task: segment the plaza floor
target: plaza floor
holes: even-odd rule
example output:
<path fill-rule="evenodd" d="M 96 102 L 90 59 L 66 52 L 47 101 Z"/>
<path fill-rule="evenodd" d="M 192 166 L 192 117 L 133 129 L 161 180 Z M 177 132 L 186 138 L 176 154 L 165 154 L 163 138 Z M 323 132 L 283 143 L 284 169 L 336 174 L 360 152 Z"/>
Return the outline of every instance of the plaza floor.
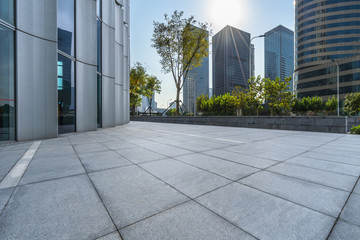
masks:
<path fill-rule="evenodd" d="M 360 136 L 337 134 L 255 129 L 137 122 L 132 122 L 128 125 L 91 132 L 64 135 L 56 139 L 44 140 L 0 146 L 0 239 L 99 239 L 103 240 L 122 239 L 126 240 L 149 239 L 272 239 L 276 240 L 305 239 L 360 239 Z"/>

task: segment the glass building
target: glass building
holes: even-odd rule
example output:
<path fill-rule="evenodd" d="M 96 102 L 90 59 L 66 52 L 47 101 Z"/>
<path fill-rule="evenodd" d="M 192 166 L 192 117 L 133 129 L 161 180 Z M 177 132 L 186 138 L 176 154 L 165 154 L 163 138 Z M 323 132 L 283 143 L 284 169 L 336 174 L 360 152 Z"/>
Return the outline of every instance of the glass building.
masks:
<path fill-rule="evenodd" d="M 325 99 L 337 94 L 337 64 L 339 67 L 339 82 L 340 106 L 343 106 L 343 100 L 348 93 L 356 92 L 360 92 L 360 2 L 356 0 L 297 0 L 295 7 L 295 21 L 296 25 L 295 36 L 295 71 L 294 76 L 295 84 L 295 92 L 299 98 L 310 96 L 319 96 Z"/>
<path fill-rule="evenodd" d="M 185 81 L 183 89 L 183 103 L 185 107 L 188 112 L 194 113 L 194 109 L 196 101 L 196 98 L 202 95 L 209 95 L 209 57 L 203 58 L 201 66 L 199 66 L 189 71 L 188 75 Z M 208 33 L 207 31 L 207 35 L 209 35 Z"/>
<path fill-rule="evenodd" d="M 212 37 L 213 69 L 213 94 L 216 96 L 231 92 L 236 86 L 240 86 L 244 88 L 248 88 L 249 70 L 249 53 L 254 51 L 253 48 L 249 49 L 250 45 L 250 34 L 230 26 L 227 26 Z M 252 66 L 254 59 L 252 56 Z M 254 68 L 252 68 L 252 72 L 254 72 Z"/>
<path fill-rule="evenodd" d="M 18 141 L 56 137 L 62 133 L 78 131 L 90 131 L 95 130 L 99 127 L 109 127 L 129 122 L 129 0 L 98 0 L 94 1 L 78 0 L 38 1 L 32 0 L 26 1 L 2 0 L 0 6 L 0 141 Z"/>
<path fill-rule="evenodd" d="M 278 77 L 283 80 L 288 77 L 293 77 L 294 67 L 294 32 L 287 28 L 281 25 L 280 25 L 265 33 L 265 50 L 265 66 L 265 78 L 275 79 Z M 290 87 L 293 92 L 293 84 L 291 80 Z"/>

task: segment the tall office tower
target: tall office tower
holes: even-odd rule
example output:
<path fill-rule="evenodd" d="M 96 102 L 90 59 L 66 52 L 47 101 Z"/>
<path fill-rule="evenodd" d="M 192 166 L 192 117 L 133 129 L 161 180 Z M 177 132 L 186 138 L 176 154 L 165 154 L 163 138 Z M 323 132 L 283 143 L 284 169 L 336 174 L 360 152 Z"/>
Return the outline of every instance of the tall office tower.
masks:
<path fill-rule="evenodd" d="M 275 79 L 278 77 L 282 80 L 288 77 L 293 77 L 294 67 L 294 32 L 287 28 L 281 25 L 280 25 L 265 33 L 265 78 Z M 290 87 L 293 92 L 293 83 L 291 80 Z"/>
<path fill-rule="evenodd" d="M 249 71 L 249 53 L 252 50 L 249 50 L 250 38 L 250 34 L 230 26 L 225 26 L 221 31 L 214 35 L 212 40 L 213 66 L 213 94 L 216 96 L 231 92 L 236 86 L 240 86 L 244 88 L 248 87 Z"/>
<path fill-rule="evenodd" d="M 194 106 L 196 102 L 196 98 L 202 95 L 209 95 L 209 56 L 203 59 L 203 60 L 201 65 L 189 71 L 188 75 L 185 81 L 183 89 L 183 103 L 187 111 L 193 113 L 194 111 Z M 199 30 L 202 29 L 195 27 Z M 207 31 L 205 32 L 209 35 Z M 204 31 L 206 30 L 201 30 Z"/>
<path fill-rule="evenodd" d="M 22 0 L 2 0 L 0 6 L 0 141 L 26 140 L 57 137 L 59 133 L 95 130 L 99 127 L 108 127 L 129 122 L 129 0 L 60 0 L 56 1 Z"/>
<path fill-rule="evenodd" d="M 294 75 L 295 85 L 295 92 L 298 98 L 317 95 L 325 99 L 337 94 L 337 64 L 339 67 L 339 82 L 340 106 L 342 106 L 345 95 L 352 92 L 360 92 L 360 4 L 359 0 L 352 1 L 348 0 L 327 1 L 323 0 L 297 0 L 295 7 L 296 34 L 295 41 L 295 71 Z"/>

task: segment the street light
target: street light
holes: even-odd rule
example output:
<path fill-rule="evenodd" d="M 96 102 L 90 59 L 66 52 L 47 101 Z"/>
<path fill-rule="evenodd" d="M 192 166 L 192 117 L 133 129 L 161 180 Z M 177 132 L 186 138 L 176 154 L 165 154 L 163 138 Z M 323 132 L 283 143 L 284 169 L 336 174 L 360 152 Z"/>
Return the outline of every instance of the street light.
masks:
<path fill-rule="evenodd" d="M 252 67 L 251 60 L 251 41 L 256 38 L 266 37 L 264 36 L 266 35 L 258 35 L 260 36 L 256 36 L 252 38 L 251 39 L 249 45 L 249 78 L 251 78 L 251 71 Z"/>
<path fill-rule="evenodd" d="M 337 71 L 337 116 L 339 116 L 339 111 L 340 113 L 339 108 L 339 64 L 331 58 L 331 60 L 335 65 L 336 63 Z"/>

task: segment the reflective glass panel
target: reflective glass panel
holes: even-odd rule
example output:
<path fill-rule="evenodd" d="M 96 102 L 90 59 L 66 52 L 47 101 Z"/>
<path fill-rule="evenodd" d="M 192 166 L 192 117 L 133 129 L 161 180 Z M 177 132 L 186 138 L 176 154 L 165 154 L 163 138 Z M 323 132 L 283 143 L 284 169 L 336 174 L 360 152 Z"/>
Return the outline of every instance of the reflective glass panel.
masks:
<path fill-rule="evenodd" d="M 101 32 L 102 30 L 101 26 L 101 22 L 97 19 L 97 71 L 101 73 L 102 71 L 102 36 Z"/>
<path fill-rule="evenodd" d="M 0 26 L 0 91 L 0 141 L 6 141 L 15 140 L 15 107 L 14 84 L 14 32 L 11 30 Z"/>
<path fill-rule="evenodd" d="M 59 54 L 58 55 L 58 121 L 59 133 L 75 132 L 75 124 L 76 120 L 75 116 L 75 85 L 74 62 L 71 60 Z"/>
<path fill-rule="evenodd" d="M 100 129 L 102 126 L 102 79 L 100 75 L 97 75 L 97 125 Z"/>
<path fill-rule="evenodd" d="M 14 25 L 14 0 L 0 0 L 0 19 L 13 25 Z"/>
<path fill-rule="evenodd" d="M 75 30 L 74 32 L 75 25 L 74 16 L 74 0 L 59 0 L 58 3 L 58 14 L 57 18 L 58 26 L 58 49 L 67 54 L 74 56 L 74 44 L 75 46 L 74 39 Z"/>

